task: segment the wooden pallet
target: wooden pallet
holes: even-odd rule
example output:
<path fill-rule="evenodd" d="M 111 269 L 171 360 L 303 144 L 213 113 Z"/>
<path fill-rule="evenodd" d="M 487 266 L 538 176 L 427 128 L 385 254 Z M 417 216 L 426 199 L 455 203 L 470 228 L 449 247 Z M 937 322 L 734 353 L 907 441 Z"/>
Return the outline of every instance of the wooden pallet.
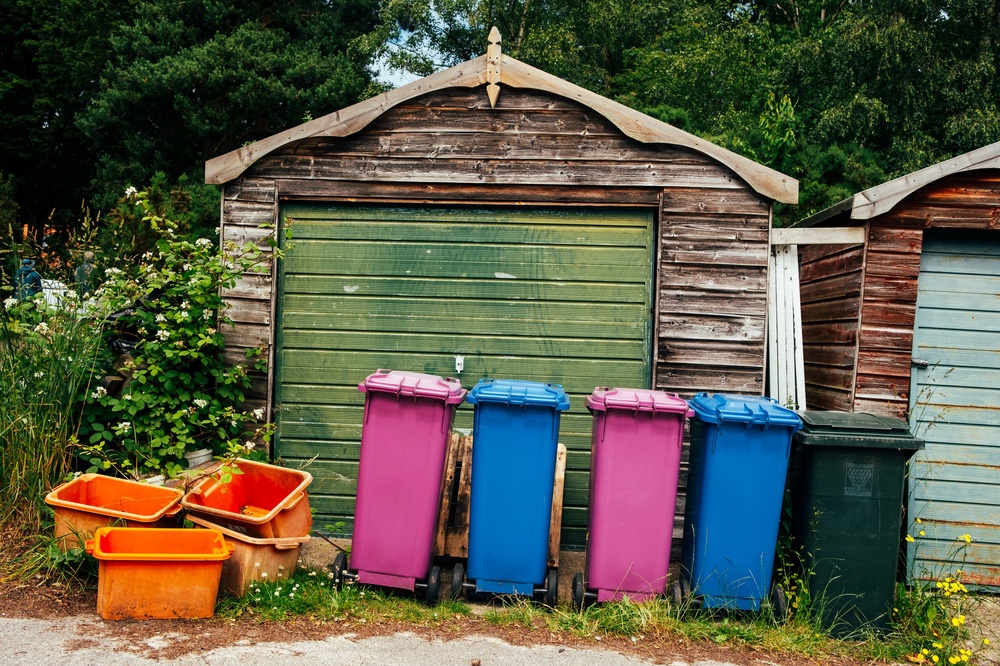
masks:
<path fill-rule="evenodd" d="M 434 550 L 435 555 L 459 558 L 468 558 L 468 536 L 470 505 L 472 436 L 451 433 L 442 492 L 441 508 Z M 557 449 L 556 469 L 553 488 L 552 509 L 550 518 L 548 567 L 558 567 L 561 541 L 561 525 L 563 502 L 563 494 L 567 449 L 561 442 Z"/>

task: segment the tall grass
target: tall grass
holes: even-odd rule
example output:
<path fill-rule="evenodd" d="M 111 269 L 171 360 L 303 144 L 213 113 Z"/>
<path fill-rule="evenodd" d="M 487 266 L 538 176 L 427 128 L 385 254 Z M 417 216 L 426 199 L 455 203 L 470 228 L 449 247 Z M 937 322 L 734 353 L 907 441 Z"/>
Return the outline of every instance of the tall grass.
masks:
<path fill-rule="evenodd" d="M 70 470 L 71 442 L 78 423 L 79 393 L 89 389 L 96 357 L 101 349 L 101 317 L 83 316 L 81 309 L 71 302 L 58 309 L 49 308 L 40 300 L 19 302 L 8 297 L 0 310 L 0 489 L 0 523 L 20 534 L 37 534 L 42 524 L 44 495 L 64 478 Z"/>

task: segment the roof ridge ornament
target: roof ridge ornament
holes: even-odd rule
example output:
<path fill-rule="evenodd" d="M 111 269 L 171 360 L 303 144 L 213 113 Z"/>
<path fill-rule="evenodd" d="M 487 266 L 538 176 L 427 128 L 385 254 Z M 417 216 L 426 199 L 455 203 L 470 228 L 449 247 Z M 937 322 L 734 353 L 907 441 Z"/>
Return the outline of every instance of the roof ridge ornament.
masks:
<path fill-rule="evenodd" d="M 487 90 L 489 100 L 492 108 L 494 108 L 499 95 L 500 89 L 499 84 L 501 77 L 500 67 L 501 65 L 501 48 L 500 44 L 502 40 L 501 35 L 497 27 L 493 26 L 488 36 L 488 46 L 486 56 L 486 74 L 488 83 Z"/>

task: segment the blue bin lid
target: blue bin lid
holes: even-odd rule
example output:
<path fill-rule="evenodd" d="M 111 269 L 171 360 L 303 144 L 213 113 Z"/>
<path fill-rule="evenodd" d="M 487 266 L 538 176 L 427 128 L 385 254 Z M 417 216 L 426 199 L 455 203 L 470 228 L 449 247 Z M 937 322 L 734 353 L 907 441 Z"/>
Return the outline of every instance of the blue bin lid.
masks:
<path fill-rule="evenodd" d="M 642 389 L 597 387 L 586 400 L 586 406 L 591 411 L 604 411 L 612 409 L 647 412 L 692 415 L 688 403 L 677 395 L 655 390 Z"/>
<path fill-rule="evenodd" d="M 697 418 L 707 423 L 740 423 L 770 426 L 788 426 L 796 430 L 800 428 L 802 423 L 801 418 L 793 411 L 779 405 L 776 400 L 768 397 L 724 394 L 710 395 L 703 392 L 697 394 L 691 399 L 690 404 Z"/>
<path fill-rule="evenodd" d="M 522 380 L 482 379 L 470 390 L 465 400 L 473 405 L 489 402 L 521 406 L 540 406 L 551 407 L 558 411 L 568 410 L 570 406 L 569 398 L 561 385 Z"/>
<path fill-rule="evenodd" d="M 369 391 L 391 393 L 401 396 L 437 399 L 441 400 L 448 404 L 460 404 L 466 396 L 467 391 L 461 387 L 459 380 L 432 375 L 412 372 L 379 369 L 358 385 L 358 390 L 362 392 Z"/>

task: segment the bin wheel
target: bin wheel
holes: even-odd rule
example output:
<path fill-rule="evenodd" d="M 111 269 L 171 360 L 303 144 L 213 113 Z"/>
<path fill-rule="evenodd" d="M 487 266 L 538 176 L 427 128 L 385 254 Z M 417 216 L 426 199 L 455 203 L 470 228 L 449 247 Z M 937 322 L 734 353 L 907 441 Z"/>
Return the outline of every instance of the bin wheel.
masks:
<path fill-rule="evenodd" d="M 451 580 L 451 586 L 449 596 L 452 601 L 456 601 L 460 599 L 464 591 L 465 577 L 465 571 L 462 563 L 456 563 L 452 571 Z"/>
<path fill-rule="evenodd" d="M 586 594 L 583 573 L 578 573 L 573 577 L 572 590 L 572 604 L 575 611 L 580 612 L 583 612 L 586 602 Z"/>
<path fill-rule="evenodd" d="M 438 602 L 440 589 L 440 567 L 435 565 L 431 567 L 427 579 L 425 591 L 425 600 L 427 604 L 434 605 Z"/>
<path fill-rule="evenodd" d="M 347 568 L 347 557 L 345 553 L 339 552 L 335 557 L 332 563 L 328 567 L 331 573 L 334 587 L 338 590 L 342 588 L 344 575 Z"/>
<path fill-rule="evenodd" d="M 770 597 L 772 612 L 777 623 L 781 624 L 786 621 L 788 612 L 787 595 L 781 586 L 776 584 L 772 588 Z"/>
<path fill-rule="evenodd" d="M 554 608 L 556 607 L 558 600 L 558 571 L 555 569 L 549 569 L 546 579 L 546 587 L 544 597 L 544 604 L 549 607 Z"/>
<path fill-rule="evenodd" d="M 691 593 L 690 584 L 685 579 L 681 579 L 671 584 L 671 599 L 673 603 L 677 608 L 681 608 L 691 597 Z"/>

